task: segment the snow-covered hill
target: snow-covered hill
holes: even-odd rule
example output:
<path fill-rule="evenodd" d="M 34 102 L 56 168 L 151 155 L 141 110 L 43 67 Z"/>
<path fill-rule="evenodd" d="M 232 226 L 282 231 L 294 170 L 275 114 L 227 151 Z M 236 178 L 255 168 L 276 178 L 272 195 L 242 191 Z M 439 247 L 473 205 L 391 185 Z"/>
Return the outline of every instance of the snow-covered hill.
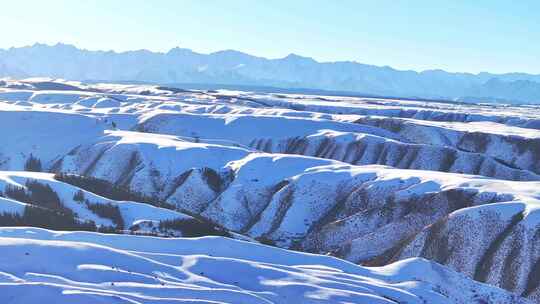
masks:
<path fill-rule="evenodd" d="M 331 257 L 292 252 L 261 245 L 217 237 L 209 237 L 194 239 L 165 239 L 131 236 L 118 236 L 89 233 L 68 233 L 30 228 L 0 228 L 0 267 L 0 302 L 13 304 L 38 302 L 58 303 L 344 303 L 485 303 L 526 304 L 526 300 L 497 288 L 472 281 L 464 276 L 424 259 L 408 259 L 383 267 L 365 268 Z"/>
<path fill-rule="evenodd" d="M 74 229 L 91 230 L 117 231 L 128 233 L 185 236 L 211 234 L 226 234 L 213 225 L 177 211 L 152 205 L 153 202 L 145 201 L 143 196 L 140 202 L 122 201 L 104 197 L 64 182 L 64 178 L 48 173 L 27 172 L 19 171 L 0 171 L 0 193 L 1 197 L 0 213 L 3 217 L 1 221 L 13 221 L 12 225 L 23 226 L 47 226 L 47 221 L 38 221 L 32 216 L 36 210 L 43 210 L 35 216 L 44 217 L 53 216 L 56 222 L 73 218 L 75 223 Z M 49 227 L 62 228 L 61 224 L 52 222 Z M 101 192 L 93 189 L 100 189 L 89 187 L 94 191 L 107 194 L 113 192 L 105 190 Z M 129 196 L 123 195 L 127 198 L 138 198 L 134 195 Z M 113 194 L 114 197 L 121 197 L 119 193 Z M 200 232 L 194 231 L 194 228 L 199 228 Z"/>
<path fill-rule="evenodd" d="M 271 94 L 231 91 L 193 91 L 148 85 L 88 84 L 71 81 L 35 79 L 7 80 L 0 86 L 0 226 L 34 226 L 58 230 L 79 230 L 169 236 L 217 235 L 269 244 L 286 249 L 330 255 L 356 263 L 379 268 L 367 270 L 341 261 L 347 271 L 404 288 L 413 296 L 446 294 L 449 302 L 471 303 L 472 292 L 457 295 L 456 282 L 466 282 L 463 290 L 480 290 L 472 280 L 491 284 L 535 301 L 540 301 L 540 281 L 537 277 L 540 242 L 538 237 L 540 192 L 540 108 L 532 106 L 509 106 L 324 96 Z M 126 297 L 142 302 L 154 297 L 184 297 L 186 290 L 231 279 L 200 279 L 209 283 L 176 290 L 145 285 L 149 274 L 143 271 L 137 288 L 131 283 L 88 287 L 100 294 L 107 292 L 120 293 L 124 287 Z M 324 285 L 319 273 L 290 274 L 315 286 L 312 290 L 322 300 L 327 293 L 336 299 L 360 296 L 336 282 Z M 104 236 L 75 233 L 68 242 L 93 242 L 134 254 L 139 249 L 97 240 L 121 238 L 122 242 L 143 246 L 142 240 L 133 236 Z M 231 293 L 276 302 L 285 301 L 264 280 L 247 282 L 250 286 Z M 439 287 L 412 289 L 388 276 L 378 277 L 391 270 Z M 24 283 L 56 296 L 65 296 L 67 288 L 59 280 L 43 285 Z M 432 267 L 454 279 L 457 270 L 462 278 L 446 285 L 423 272 Z M 280 250 L 250 244 L 260 253 L 249 258 L 256 263 Z M 176 254 L 160 250 L 143 256 L 152 260 Z M 395 298 L 364 285 L 384 303 Z M 237 241 L 212 238 L 204 241 L 235 245 Z M 221 301 L 231 301 L 228 285 Z M 55 246 L 32 241 L 29 247 Z M 139 287 L 146 300 L 134 299 Z M 114 275 L 105 280 L 129 282 Z M 88 274 L 81 282 L 96 284 Z M 0 271 L 19 277 L 0 264 Z M 85 297 L 91 293 L 78 291 L 70 294 Z M 489 302 L 482 293 L 476 302 Z M 283 269 L 287 261 L 273 261 Z M 288 298 L 299 290 L 284 291 Z M 224 266 L 211 259 L 217 270 Z M 443 264 L 434 266 L 423 258 Z M 327 291 L 330 285 L 342 291 Z M 125 280 L 135 280 L 128 272 Z M 311 293 L 302 289 L 303 297 Z"/>

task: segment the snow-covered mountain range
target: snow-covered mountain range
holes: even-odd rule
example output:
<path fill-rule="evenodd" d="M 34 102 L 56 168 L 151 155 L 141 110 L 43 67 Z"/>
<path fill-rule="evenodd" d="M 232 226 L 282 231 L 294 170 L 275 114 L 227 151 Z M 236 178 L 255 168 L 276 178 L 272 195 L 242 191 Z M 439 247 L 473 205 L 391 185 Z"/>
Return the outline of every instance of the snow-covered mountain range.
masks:
<path fill-rule="evenodd" d="M 176 303 L 182 300 L 233 303 L 471 303 L 530 303 L 540 301 L 540 241 L 538 231 L 540 224 L 540 108 L 533 106 L 452 103 L 412 100 L 263 93 L 223 90 L 182 90 L 166 86 L 93 83 L 34 78 L 23 80 L 5 80 L 0 83 L 0 226 L 0 245 L 7 254 L 0 257 L 1 302 L 26 303 L 32 299 L 31 289 L 53 301 L 74 301 L 78 303 Z M 196 239 L 162 237 L 205 237 Z M 56 230 L 40 230 L 26 225 Z"/>
<path fill-rule="evenodd" d="M 140 81 L 157 83 L 210 84 L 275 87 L 300 89 L 304 88 L 350 92 L 370 95 L 445 99 L 469 101 L 519 103 L 540 103 L 540 75 L 532 75 L 521 73 L 495 74 L 485 73 L 474 74 L 464 73 L 451 73 L 440 70 L 430 70 L 421 72 L 396 70 L 389 67 L 380 67 L 347 61 L 339 62 L 318 62 L 313 59 L 293 54 L 277 59 L 267 59 L 232 50 L 221 51 L 209 54 L 196 53 L 188 49 L 175 48 L 165 53 L 160 53 L 143 50 L 118 53 L 110 51 L 91 51 L 79 49 L 71 45 L 59 44 L 52 46 L 41 44 L 36 44 L 32 46 L 0 50 L 0 76 L 23 77 L 45 76 L 79 80 L 122 81 Z"/>

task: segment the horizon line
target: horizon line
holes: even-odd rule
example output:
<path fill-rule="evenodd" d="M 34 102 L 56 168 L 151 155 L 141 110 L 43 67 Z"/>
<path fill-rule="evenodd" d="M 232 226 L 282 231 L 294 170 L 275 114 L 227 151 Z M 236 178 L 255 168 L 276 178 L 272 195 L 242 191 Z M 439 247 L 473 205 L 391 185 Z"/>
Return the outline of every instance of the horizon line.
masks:
<path fill-rule="evenodd" d="M 320 61 L 312 57 L 305 56 L 294 53 L 290 53 L 283 57 L 272 58 L 260 56 L 245 52 L 233 49 L 226 49 L 210 52 L 200 52 L 190 48 L 177 46 L 169 49 L 168 51 L 152 50 L 146 48 L 120 51 L 116 50 L 91 49 L 77 46 L 76 44 L 60 42 L 53 43 L 39 42 L 34 42 L 34 43 L 21 46 L 13 46 L 5 48 L 0 47 L 0 51 L 9 51 L 15 49 L 31 48 L 38 46 L 52 47 L 63 46 L 71 47 L 81 51 L 121 54 L 137 52 L 147 52 L 155 54 L 167 55 L 168 54 L 175 49 L 186 50 L 199 55 L 212 55 L 224 52 L 234 52 L 253 57 L 266 60 L 283 60 L 293 56 L 313 61 L 319 64 L 324 64 L 347 63 L 370 66 L 374 67 L 391 69 L 400 72 L 413 72 L 419 74 L 434 72 L 443 72 L 451 74 L 457 74 L 478 76 L 482 74 L 487 74 L 499 76 L 503 75 L 522 74 L 533 76 L 540 76 L 540 73 L 514 72 L 493 73 L 488 71 L 472 72 L 461 72 L 449 71 L 439 68 L 421 70 L 405 69 L 400 69 L 387 65 L 378 65 L 360 62 L 355 60 Z"/>

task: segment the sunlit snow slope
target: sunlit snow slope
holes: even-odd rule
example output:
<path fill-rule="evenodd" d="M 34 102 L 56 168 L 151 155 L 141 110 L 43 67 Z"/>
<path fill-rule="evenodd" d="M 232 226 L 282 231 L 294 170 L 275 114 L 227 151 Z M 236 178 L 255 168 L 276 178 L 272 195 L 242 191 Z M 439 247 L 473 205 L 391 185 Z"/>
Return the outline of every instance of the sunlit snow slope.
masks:
<path fill-rule="evenodd" d="M 92 233 L 65 233 L 29 228 L 1 228 L 0 233 L 0 248 L 3 253 L 0 257 L 0 302 L 5 303 L 33 303 L 45 301 L 51 303 L 390 303 L 528 303 L 523 299 L 487 285 L 476 283 L 462 275 L 423 259 L 410 259 L 379 268 L 365 268 L 330 257 L 291 252 L 261 245 L 217 237 L 190 239 L 165 239 L 146 237 L 105 235 Z"/>
<path fill-rule="evenodd" d="M 92 84 L 46 79 L 7 80 L 0 82 L 0 225 L 123 234 L 119 236 L 80 233 L 68 234 L 6 229 L 6 235 L 45 241 L 2 241 L 7 251 L 21 257 L 1 260 L 0 271 L 7 282 L 25 280 L 25 284 L 10 286 L 14 301 L 27 295 L 21 285 L 42 290 L 53 299 L 68 296 L 81 301 L 171 301 L 175 298 L 251 303 L 266 300 L 285 303 L 306 301 L 359 302 L 381 301 L 413 303 L 434 297 L 450 303 L 507 303 L 509 297 L 521 297 L 540 302 L 540 208 L 540 107 L 489 105 L 324 96 L 292 95 L 227 91 L 194 91 L 148 85 Z M 66 252 L 66 258 L 57 261 L 25 264 L 26 249 L 31 257 L 53 249 Z M 139 238 L 128 234 L 182 237 L 218 236 L 230 239 L 174 240 Z M 327 257 L 304 255 L 233 240 L 266 243 L 284 249 L 335 256 Z M 212 243 L 221 246 L 241 249 L 208 255 Z M 113 254 L 126 263 L 120 271 L 104 257 Z M 323 266 L 302 268 L 281 255 Z M 175 244 L 169 251 L 156 243 Z M 108 248 L 82 244 L 78 242 L 100 243 Z M 69 237 L 69 243 L 54 243 L 48 239 L 64 240 Z M 188 255 L 183 244 L 195 244 Z M 504 288 L 508 293 L 478 283 Z M 222 269 L 238 269 L 222 275 Z M 186 270 L 204 264 L 194 272 Z"/>

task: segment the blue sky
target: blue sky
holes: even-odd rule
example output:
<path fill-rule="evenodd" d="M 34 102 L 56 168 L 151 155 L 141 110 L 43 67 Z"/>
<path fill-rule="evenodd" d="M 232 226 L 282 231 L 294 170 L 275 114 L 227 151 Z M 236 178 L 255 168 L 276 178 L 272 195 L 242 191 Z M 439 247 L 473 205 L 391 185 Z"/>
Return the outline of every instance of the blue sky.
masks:
<path fill-rule="evenodd" d="M 59 42 L 70 43 L 82 48 L 120 51 L 140 49 L 163 51 L 178 46 L 205 53 L 226 49 L 234 49 L 269 58 L 285 57 L 289 52 L 311 57 L 321 61 L 349 60 L 378 65 L 387 65 L 400 69 L 422 70 L 439 68 L 451 71 L 476 72 L 526 72 L 540 74 L 540 0 L 507 1 L 491 0 L 416 1 L 304 0 L 287 1 L 273 0 L 183 0 L 92 0 L 88 1 L 70 0 L 3 0 L 0 21 L 0 48 L 29 45 L 38 42 L 53 44 Z"/>

